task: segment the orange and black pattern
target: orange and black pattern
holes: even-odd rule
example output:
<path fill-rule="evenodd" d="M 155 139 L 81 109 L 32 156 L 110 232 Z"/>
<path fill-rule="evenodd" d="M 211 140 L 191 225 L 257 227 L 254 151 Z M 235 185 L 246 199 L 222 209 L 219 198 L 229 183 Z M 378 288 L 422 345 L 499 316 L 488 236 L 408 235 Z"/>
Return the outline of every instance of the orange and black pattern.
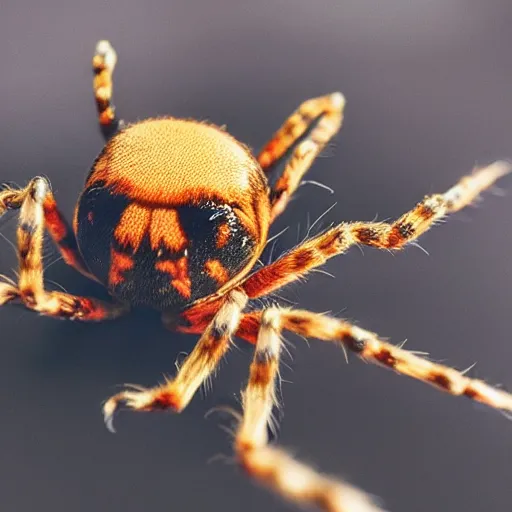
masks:
<path fill-rule="evenodd" d="M 136 411 L 183 410 L 201 386 L 213 376 L 236 335 L 255 345 L 248 381 L 242 393 L 242 414 L 236 414 L 233 449 L 238 463 L 251 478 L 301 506 L 315 506 L 324 512 L 382 512 L 381 508 L 363 492 L 335 478 L 328 477 L 268 443 L 268 428 L 273 426 L 272 410 L 279 405 L 276 392 L 284 330 L 337 344 L 363 360 L 415 378 L 449 394 L 466 397 L 503 411 L 512 411 L 512 395 L 390 343 L 373 333 L 343 320 L 316 313 L 274 306 L 256 310 L 250 300 L 265 297 L 357 244 L 393 251 L 406 247 L 447 215 L 465 207 L 512 169 L 510 164 L 498 161 L 467 176 L 443 194 L 429 195 L 394 222 L 342 222 L 314 237 L 309 238 L 272 263 L 254 270 L 267 242 L 269 226 L 284 209 L 314 160 L 341 126 L 345 99 L 339 92 L 305 101 L 285 122 L 258 156 L 220 127 L 205 122 L 167 117 L 149 119 L 121 127 L 112 104 L 112 76 L 118 57 L 108 41 L 99 42 L 94 59 L 94 92 L 100 125 L 108 142 L 93 164 L 76 207 L 72 232 L 57 206 L 47 179 L 35 178 L 21 191 L 6 187 L 0 191 L 0 215 L 9 210 L 18 210 L 17 240 L 19 271 L 16 281 L 0 275 L 0 304 L 21 303 L 30 310 L 58 318 L 97 321 L 118 317 L 139 304 L 162 310 L 163 324 L 174 330 L 202 335 L 175 375 L 153 388 L 131 386 L 104 402 L 104 415 L 108 427 L 113 431 L 113 417 L 119 404 Z M 42 246 L 45 229 L 51 234 L 67 264 L 105 285 L 116 301 L 112 303 L 45 289 Z M 272 186 L 268 177 L 272 168 L 287 156 L 283 173 Z"/>
<path fill-rule="evenodd" d="M 215 204 L 212 200 L 196 206 L 165 207 L 161 205 L 140 204 L 111 191 L 98 181 L 84 191 L 78 209 L 77 239 L 83 255 L 91 272 L 101 280 L 117 298 L 135 305 L 143 305 L 162 310 L 179 311 L 196 300 L 214 293 L 230 279 L 236 276 L 252 257 L 255 243 L 242 223 L 235 208 L 227 204 Z"/>
<path fill-rule="evenodd" d="M 135 305 L 146 305 L 157 309 L 178 311 L 227 287 L 232 279 L 240 278 L 251 269 L 264 247 L 270 220 L 270 204 L 266 179 L 254 158 L 243 145 L 218 127 L 197 121 L 162 118 L 143 121 L 126 127 L 110 140 L 95 161 L 76 209 L 74 226 L 80 250 L 92 273 L 119 299 Z M 221 161 L 223 170 L 221 174 L 216 173 Z"/>

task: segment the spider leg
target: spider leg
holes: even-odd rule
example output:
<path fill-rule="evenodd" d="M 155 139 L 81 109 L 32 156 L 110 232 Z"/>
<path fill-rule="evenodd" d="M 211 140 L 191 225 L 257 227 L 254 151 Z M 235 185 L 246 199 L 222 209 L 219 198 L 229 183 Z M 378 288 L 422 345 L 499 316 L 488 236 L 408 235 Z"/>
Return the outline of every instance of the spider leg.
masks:
<path fill-rule="evenodd" d="M 506 392 L 493 387 L 480 380 L 473 379 L 450 367 L 430 361 L 411 352 L 385 341 L 376 334 L 354 325 L 346 321 L 310 311 L 283 308 L 279 310 L 282 328 L 303 336 L 334 342 L 354 353 L 362 360 L 392 369 L 399 373 L 422 381 L 454 396 L 464 396 L 497 409 L 512 411 L 512 395 Z M 256 325 L 264 313 L 257 311 L 243 315 L 237 335 L 253 343 L 257 332 Z"/>
<path fill-rule="evenodd" d="M 52 238 L 65 262 L 90 279 L 97 280 L 88 270 L 78 248 L 76 239 L 72 229 L 58 208 L 49 184 L 44 178 L 36 177 L 23 189 L 16 190 L 4 185 L 0 191 L 0 217 L 8 210 L 17 210 L 21 208 L 24 201 L 27 196 L 32 196 L 33 201 L 36 188 L 40 188 L 42 196 L 41 200 L 42 204 L 44 220 L 44 225 Z"/>
<path fill-rule="evenodd" d="M 126 311 L 127 307 L 116 304 L 110 304 L 97 300 L 44 289 L 42 248 L 45 224 L 58 246 L 66 262 L 87 276 L 92 277 L 85 269 L 85 265 L 79 253 L 74 235 L 58 210 L 47 180 L 37 176 L 22 190 L 5 189 L 0 192 L 0 215 L 9 209 L 20 209 L 17 237 L 19 268 L 19 277 L 17 285 L 3 276 L 0 282 L 0 305 L 13 301 L 19 300 L 28 308 L 45 315 L 87 321 L 97 321 L 116 317 Z"/>
<path fill-rule="evenodd" d="M 247 302 L 247 297 L 243 292 L 236 290 L 229 293 L 215 315 L 191 353 L 182 364 L 176 376 L 172 379 L 166 379 L 165 383 L 153 388 L 138 390 L 131 389 L 123 391 L 113 396 L 106 401 L 103 408 L 105 420 L 108 428 L 113 431 L 113 415 L 120 403 L 125 403 L 131 410 L 144 411 L 170 409 L 180 413 L 188 404 L 201 384 L 214 372 L 222 358 L 229 348 L 231 343 L 231 336 L 236 332 L 241 313 Z"/>
<path fill-rule="evenodd" d="M 94 95 L 97 107 L 99 124 L 102 134 L 107 142 L 125 123 L 117 117 L 115 113 L 115 108 L 112 102 L 113 84 L 112 76 L 117 62 L 117 55 L 109 41 L 103 40 L 97 43 L 95 54 L 92 61 L 94 75 L 93 84 Z"/>
<path fill-rule="evenodd" d="M 273 220 L 284 211 L 291 196 L 299 185 L 302 178 L 324 147 L 340 128 L 342 123 L 345 100 L 341 92 L 307 100 L 290 116 L 261 151 L 257 158 L 264 171 L 269 173 L 271 168 L 289 152 L 291 152 L 282 174 L 270 191 L 272 207 L 271 216 Z M 295 148 L 291 148 L 296 144 Z"/>
<path fill-rule="evenodd" d="M 290 500 L 303 505 L 315 505 L 320 509 L 327 512 L 376 512 L 380 510 L 364 493 L 347 484 L 319 473 L 302 463 L 295 460 L 284 451 L 268 445 L 267 425 L 272 420 L 272 410 L 276 402 L 275 389 L 279 368 L 279 359 L 282 343 L 280 335 L 281 327 L 281 311 L 276 308 L 270 308 L 261 313 L 254 357 L 250 369 L 250 376 L 246 389 L 242 392 L 243 406 L 243 417 L 238 427 L 235 440 L 235 451 L 241 465 L 251 477 Z"/>
<path fill-rule="evenodd" d="M 258 270 L 244 280 L 241 287 L 251 299 L 266 295 L 304 276 L 308 271 L 325 263 L 329 258 L 346 252 L 350 247 L 359 244 L 375 247 L 380 249 L 399 250 L 416 239 L 430 228 L 435 223 L 450 213 L 456 212 L 474 201 L 482 191 L 488 188 L 498 179 L 511 171 L 511 165 L 505 162 L 496 162 L 465 177 L 445 193 L 427 196 L 411 210 L 392 223 L 380 222 L 343 222 L 319 235 L 308 240 L 296 247 L 271 264 Z"/>

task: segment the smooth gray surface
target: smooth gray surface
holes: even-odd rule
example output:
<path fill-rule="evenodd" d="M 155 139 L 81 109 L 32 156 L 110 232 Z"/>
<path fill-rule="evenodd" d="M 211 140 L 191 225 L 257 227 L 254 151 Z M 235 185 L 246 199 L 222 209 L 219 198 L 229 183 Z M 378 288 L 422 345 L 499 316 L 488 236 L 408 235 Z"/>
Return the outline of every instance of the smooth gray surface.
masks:
<path fill-rule="evenodd" d="M 308 177 L 336 189 L 334 195 L 313 186 L 304 187 L 272 232 L 291 226 L 275 248 L 282 252 L 304 235 L 308 219 L 315 219 L 335 201 L 339 202 L 324 220 L 394 218 L 428 193 L 445 190 L 475 164 L 512 156 L 511 6 L 509 1 L 314 1 L 121 2 L 3 1 L 0 7 L 0 179 L 24 183 L 37 173 L 50 176 L 60 207 L 70 216 L 86 172 L 102 145 L 92 100 L 90 61 L 96 40 L 109 37 L 119 52 L 115 95 L 120 114 L 129 120 L 162 114 L 199 117 L 223 124 L 237 137 L 258 149 L 302 99 L 341 89 L 348 99 L 345 127 Z M 152 385 L 166 372 L 172 372 L 178 352 L 190 350 L 196 338 L 165 332 L 156 315 L 139 313 L 118 322 L 95 325 L 61 322 L 7 307 L 0 311 L 2 350 L 0 361 L 0 509 L 5 512 L 60 511 L 281 511 L 295 509 L 248 482 L 238 470 L 221 462 L 206 463 L 216 453 L 230 454 L 228 438 L 216 425 L 230 422 L 219 415 L 204 421 L 203 414 L 215 405 L 238 405 L 235 397 L 246 377 L 251 351 L 245 344 L 230 354 L 206 399 L 197 398 L 181 416 L 122 413 L 117 419 L 118 434 L 113 436 L 103 427 L 100 403 L 124 381 Z M 511 475 L 512 423 L 497 413 L 356 360 L 346 366 L 341 350 L 325 344 L 294 339 L 293 360 L 283 369 L 285 406 L 279 441 L 322 469 L 343 476 L 383 498 L 392 512 L 463 511 L 506 511 L 512 509 Z M 284 294 L 301 305 L 319 311 L 339 311 L 396 342 L 408 339 L 407 347 L 463 368 L 479 361 L 471 374 L 512 389 L 512 341 L 510 335 L 512 178 L 502 180 L 505 198 L 487 194 L 483 203 L 452 218 L 420 240 L 431 256 L 414 247 L 394 256 L 373 250 L 354 250 L 325 266 L 337 279 L 315 274 L 306 285 L 290 287 Z M 48 277 L 75 293 L 96 294 L 101 291 L 60 262 L 48 269 Z M 7 273 L 16 263 L 10 243 L 0 240 L 0 271 Z M 15 220 L 0 229 L 12 241 Z M 57 257 L 48 242 L 48 264 Z"/>

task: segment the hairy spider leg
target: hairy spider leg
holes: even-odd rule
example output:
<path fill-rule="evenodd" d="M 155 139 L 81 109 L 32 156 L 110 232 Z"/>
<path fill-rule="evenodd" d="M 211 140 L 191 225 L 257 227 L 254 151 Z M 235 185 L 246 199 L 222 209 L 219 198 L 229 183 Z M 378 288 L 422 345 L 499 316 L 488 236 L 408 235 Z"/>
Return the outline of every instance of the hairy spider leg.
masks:
<path fill-rule="evenodd" d="M 117 61 L 117 54 L 109 41 L 103 40 L 98 42 L 95 54 L 92 61 L 94 75 L 93 84 L 94 95 L 98 113 L 98 119 L 102 134 L 107 141 L 123 126 L 124 122 L 118 118 L 115 111 L 115 107 L 112 102 L 113 88 L 113 74 Z"/>
<path fill-rule="evenodd" d="M 174 378 L 166 379 L 165 383 L 153 388 L 142 388 L 138 386 L 133 389 L 124 390 L 108 399 L 105 403 L 103 408 L 106 424 L 113 432 L 113 415 L 120 403 L 124 403 L 128 408 L 138 411 L 144 411 L 170 409 L 176 412 L 181 412 L 188 404 L 201 384 L 214 372 L 222 358 L 230 347 L 232 335 L 236 332 L 241 314 L 247 302 L 247 298 L 244 292 L 234 290 L 223 298 L 223 303 L 206 329 L 191 353 L 185 360 Z"/>
<path fill-rule="evenodd" d="M 304 276 L 308 271 L 325 263 L 329 258 L 344 253 L 351 247 L 358 244 L 389 250 L 399 250 L 415 240 L 448 214 L 459 210 L 473 202 L 481 192 L 493 185 L 496 180 L 510 172 L 512 168 L 508 162 L 496 162 L 464 177 L 454 186 L 444 193 L 427 196 L 412 209 L 393 222 L 343 222 L 297 246 L 269 265 L 258 270 L 246 278 L 240 286 L 247 294 L 250 299 L 264 296 Z"/>
<path fill-rule="evenodd" d="M 45 178 L 35 177 L 24 189 L 18 190 L 7 188 L 0 192 L 0 215 L 9 209 L 19 209 L 19 219 L 17 231 L 17 240 L 19 267 L 19 276 L 17 284 L 2 276 L 0 284 L 0 305 L 18 299 L 28 308 L 48 316 L 89 321 L 98 321 L 118 317 L 129 309 L 126 305 L 111 304 L 95 299 L 76 296 L 66 293 L 45 290 L 44 285 L 42 248 L 45 226 L 53 237 L 65 261 L 86 276 L 91 277 L 86 270 L 77 247 L 74 235 L 58 210 L 48 182 Z"/>
<path fill-rule="evenodd" d="M 445 216 L 461 209 L 474 201 L 481 192 L 493 185 L 496 180 L 510 172 L 512 167 L 509 163 L 500 161 L 475 171 L 462 179 L 445 193 L 428 196 L 411 210 L 392 223 L 378 222 L 344 222 L 298 245 L 272 263 L 255 271 L 242 281 L 239 287 L 245 291 L 250 299 L 260 298 L 276 291 L 284 286 L 302 278 L 311 270 L 322 265 L 329 259 L 345 252 L 351 247 L 358 244 L 372 246 L 380 249 L 399 250 L 417 238 Z M 170 328 L 189 333 L 200 333 L 211 320 L 219 306 L 220 297 L 194 306 L 181 313 L 181 323 L 176 324 L 163 318 Z"/>
<path fill-rule="evenodd" d="M 292 195 L 299 185 L 304 175 L 309 169 L 314 161 L 334 135 L 338 132 L 342 124 L 345 99 L 341 93 L 337 92 L 331 94 L 307 100 L 298 107 L 285 122 L 261 151 L 257 158 L 264 171 L 268 174 L 273 167 L 290 151 L 292 152 L 286 162 L 283 172 L 271 189 L 270 195 L 272 207 L 271 216 L 273 220 L 284 211 Z"/>
<path fill-rule="evenodd" d="M 243 415 L 235 435 L 235 452 L 241 465 L 252 478 L 275 491 L 283 497 L 302 505 L 314 505 L 326 512 L 377 512 L 382 510 L 365 493 L 339 480 L 324 475 L 297 461 L 284 451 L 268 444 L 268 426 L 272 421 L 272 410 L 276 403 L 275 388 L 279 370 L 279 358 L 282 346 L 281 331 L 281 314 L 279 308 L 269 308 L 261 313 L 256 345 L 247 386 L 242 395 Z"/>

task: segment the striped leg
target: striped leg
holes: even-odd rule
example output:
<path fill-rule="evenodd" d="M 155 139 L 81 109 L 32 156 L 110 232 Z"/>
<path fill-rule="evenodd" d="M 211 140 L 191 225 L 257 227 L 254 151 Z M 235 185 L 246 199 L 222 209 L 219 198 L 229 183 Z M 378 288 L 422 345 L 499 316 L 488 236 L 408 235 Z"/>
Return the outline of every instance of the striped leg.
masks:
<path fill-rule="evenodd" d="M 376 334 L 356 326 L 346 321 L 321 314 L 302 310 L 284 309 L 279 309 L 282 328 L 303 336 L 334 342 L 341 345 L 365 361 L 392 369 L 399 373 L 419 380 L 455 396 L 464 396 L 497 409 L 512 411 L 512 395 L 491 386 L 482 381 L 470 378 L 455 369 L 425 359 L 411 352 L 386 342 Z M 257 328 L 263 313 L 258 311 L 243 315 L 236 335 L 253 342 L 257 335 Z"/>
<path fill-rule="evenodd" d="M 291 196 L 299 185 L 302 178 L 318 155 L 333 136 L 337 133 L 341 126 L 345 101 L 341 92 L 328 95 L 308 100 L 301 104 L 297 110 L 289 117 L 281 128 L 277 131 L 258 156 L 258 160 L 263 169 L 267 172 L 275 164 L 296 144 L 287 162 L 282 174 L 271 190 L 272 212 L 272 220 L 283 212 Z"/>
<path fill-rule="evenodd" d="M 108 141 L 119 129 L 123 125 L 123 121 L 118 119 L 115 113 L 115 108 L 112 103 L 113 83 L 112 77 L 117 60 L 117 55 L 109 41 L 103 40 L 97 43 L 95 54 L 92 61 L 94 74 L 93 87 L 98 113 L 98 119 L 103 136 Z"/>
<path fill-rule="evenodd" d="M 359 244 L 390 250 L 398 250 L 415 240 L 446 215 L 460 210 L 475 200 L 481 192 L 490 187 L 498 179 L 511 171 L 511 165 L 504 162 L 496 162 L 462 178 L 457 184 L 445 193 L 428 196 L 414 208 L 392 223 L 380 222 L 346 222 L 338 225 L 296 247 L 270 265 L 262 268 L 249 276 L 241 286 L 251 299 L 266 295 L 303 276 L 310 270 L 323 264 L 330 258 L 345 252 L 354 245 Z"/>
<path fill-rule="evenodd" d="M 0 305 L 19 299 L 30 309 L 49 316 L 90 321 L 97 321 L 117 317 L 127 309 L 123 306 L 105 303 L 95 299 L 74 296 L 66 293 L 44 290 L 42 248 L 45 222 L 48 218 L 47 227 L 57 243 L 66 262 L 87 275 L 76 245 L 74 236 L 58 211 L 48 183 L 44 178 L 35 177 L 25 189 L 19 190 L 6 189 L 0 192 L 0 214 L 9 209 L 20 209 L 17 239 L 19 266 L 19 277 L 17 285 L 5 277 L 0 284 Z"/>
<path fill-rule="evenodd" d="M 89 273 L 78 248 L 75 236 L 70 226 L 59 210 L 49 184 L 44 178 L 36 177 L 24 189 L 16 190 L 5 186 L 0 192 L 0 216 L 4 214 L 7 210 L 16 210 L 21 208 L 24 201 L 27 196 L 31 196 L 33 204 L 35 190 L 39 188 L 42 198 L 42 202 L 44 221 L 44 226 L 50 234 L 65 262 L 90 279 L 96 280 L 96 278 Z M 41 229 L 41 238 L 43 235 L 43 229 Z M 18 234 L 19 238 L 23 234 Z"/>
<path fill-rule="evenodd" d="M 171 380 L 167 379 L 165 383 L 153 388 L 147 389 L 136 386 L 132 389 L 123 391 L 109 398 L 104 405 L 104 417 L 108 428 L 113 431 L 113 416 L 120 403 L 124 403 L 133 410 L 144 411 L 170 409 L 180 413 L 188 404 L 201 384 L 214 372 L 222 358 L 229 348 L 231 341 L 231 336 L 236 332 L 241 314 L 247 302 L 247 298 L 244 293 L 236 290 L 229 293 L 216 315 L 201 337 L 194 349 L 181 366 L 175 378 Z"/>
<path fill-rule="evenodd" d="M 248 384 L 242 395 L 244 412 L 235 438 L 235 451 L 242 466 L 252 478 L 280 494 L 285 498 L 306 506 L 313 505 L 326 512 L 376 512 L 380 510 L 364 493 L 345 483 L 323 475 L 295 460 L 284 451 L 268 445 L 267 426 L 271 420 L 273 406 L 276 405 L 275 389 L 282 341 L 280 335 L 282 321 L 280 310 L 273 308 L 263 311 Z"/>

